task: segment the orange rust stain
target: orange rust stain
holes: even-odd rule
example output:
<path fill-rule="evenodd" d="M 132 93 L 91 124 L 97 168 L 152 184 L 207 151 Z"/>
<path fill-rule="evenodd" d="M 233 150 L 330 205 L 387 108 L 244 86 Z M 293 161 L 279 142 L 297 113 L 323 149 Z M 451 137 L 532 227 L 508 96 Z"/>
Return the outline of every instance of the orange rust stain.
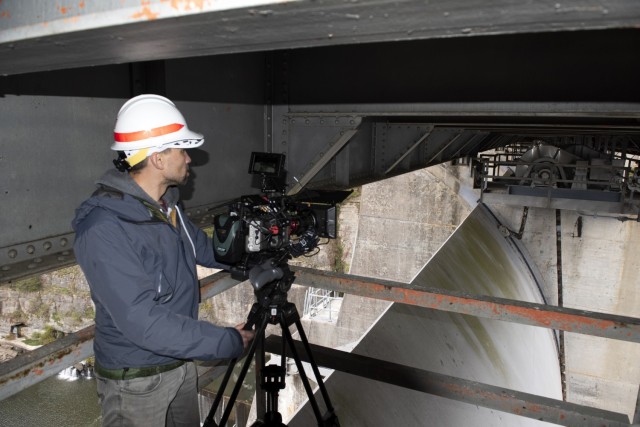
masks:
<path fill-rule="evenodd" d="M 499 315 L 500 313 L 500 311 L 497 305 L 493 304 L 490 306 L 492 307 L 492 311 L 495 315 Z"/>
<path fill-rule="evenodd" d="M 142 9 L 138 12 L 134 13 L 131 18 L 137 19 L 144 18 L 150 20 L 154 20 L 158 18 L 159 14 L 154 12 L 150 9 L 148 5 L 143 2 L 143 4 Z"/>
<path fill-rule="evenodd" d="M 547 327 L 556 327 L 570 332 L 584 328 L 591 328 L 605 331 L 618 329 L 624 327 L 613 320 L 592 318 L 574 314 L 538 310 L 534 308 L 500 304 L 460 297 L 446 295 L 432 294 L 432 301 L 428 304 L 429 299 L 425 297 L 424 292 L 406 289 L 398 289 L 379 286 L 375 293 L 383 298 L 414 305 L 421 305 L 426 307 L 446 309 L 446 305 L 456 305 L 460 307 L 476 307 L 485 312 L 488 308 L 495 315 L 510 314 L 533 320 L 535 324 Z M 634 335 L 633 331 L 628 331 L 625 336 L 630 337 Z"/>
<path fill-rule="evenodd" d="M 11 16 L 10 17 L 10 12 L 8 11 L 1 11 L 0 14 L 0 18 L 10 18 Z"/>
<path fill-rule="evenodd" d="M 72 17 L 64 18 L 64 22 L 67 23 L 77 23 L 79 21 L 79 17 L 77 16 L 70 16 Z"/>
<path fill-rule="evenodd" d="M 40 369 L 34 369 L 33 372 L 35 375 L 42 375 L 44 372 L 44 370 Z"/>
<path fill-rule="evenodd" d="M 182 9 L 187 10 L 191 10 L 192 8 L 197 9 L 203 10 L 205 5 L 205 0 L 170 0 L 171 4 L 171 7 L 177 10 Z"/>
<path fill-rule="evenodd" d="M 78 5 L 79 9 L 84 9 L 85 7 L 85 1 L 80 1 Z"/>
<path fill-rule="evenodd" d="M 57 8 L 60 13 L 64 15 L 66 15 L 70 10 L 70 8 L 68 7 L 57 5 Z"/>
<path fill-rule="evenodd" d="M 538 322 L 545 325 L 549 325 L 553 322 L 564 327 L 568 331 L 572 331 L 571 325 L 574 324 L 588 326 L 602 330 L 608 330 L 615 327 L 615 322 L 608 320 L 602 320 L 584 317 L 585 316 L 574 315 L 563 313 L 545 312 L 519 307 L 510 307 L 509 310 L 511 313 L 520 315 Z"/>
<path fill-rule="evenodd" d="M 542 407 L 544 406 L 538 404 L 528 403 L 527 408 L 528 409 L 530 413 L 544 413 L 545 411 L 545 407 Z"/>

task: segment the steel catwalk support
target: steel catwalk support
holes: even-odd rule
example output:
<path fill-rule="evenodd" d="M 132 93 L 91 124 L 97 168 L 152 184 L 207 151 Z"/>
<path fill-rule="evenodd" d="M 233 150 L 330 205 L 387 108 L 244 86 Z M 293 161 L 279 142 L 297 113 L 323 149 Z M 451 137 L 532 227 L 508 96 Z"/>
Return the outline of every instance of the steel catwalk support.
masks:
<path fill-rule="evenodd" d="M 467 294 L 462 292 L 431 288 L 419 288 L 403 283 L 338 273 L 315 270 L 301 267 L 293 267 L 296 277 L 296 283 L 311 287 L 327 289 L 367 297 L 486 318 L 507 321 L 565 331 L 640 343 L 640 319 L 635 318 L 520 301 L 494 297 Z"/>
<path fill-rule="evenodd" d="M 295 195 L 310 183 L 321 172 L 352 139 L 357 133 L 362 120 L 361 117 L 351 116 L 342 116 L 331 120 L 321 117 L 285 118 L 288 128 L 284 130 L 287 137 L 286 149 L 288 174 L 287 182 L 291 186 L 286 195 Z M 335 176 L 330 176 L 333 181 Z"/>
<path fill-rule="evenodd" d="M 96 326 L 92 325 L 86 328 L 57 340 L 49 344 L 32 351 L 23 354 L 9 361 L 0 364 L 0 401 L 58 373 L 64 369 L 93 355 L 93 340 Z"/>
<path fill-rule="evenodd" d="M 434 128 L 431 124 L 419 139 L 414 143 L 384 172 L 385 177 L 392 171 L 409 155 L 421 144 L 430 136 Z"/>
<path fill-rule="evenodd" d="M 0 401 L 23 390 L 60 372 L 66 368 L 84 360 L 93 355 L 93 342 L 95 334 L 95 326 L 92 325 L 37 349 L 23 354 L 7 362 L 0 364 Z M 230 278 L 229 273 L 219 272 L 200 280 L 201 296 L 202 300 L 210 298 L 227 290 L 241 282 Z"/>
<path fill-rule="evenodd" d="M 473 295 L 439 289 L 419 289 L 403 283 L 297 267 L 292 267 L 299 284 L 357 295 L 463 314 L 634 342 L 640 342 L 640 319 L 484 296 Z M 436 381 L 445 397 L 450 397 L 487 407 L 507 411 L 512 407 L 515 414 L 537 418 L 548 412 L 551 417 L 571 416 L 567 419 L 610 420 L 609 424 L 563 424 L 568 425 L 629 425 L 617 418 L 618 414 L 549 399 L 426 372 L 415 374 L 422 375 L 429 382 Z M 36 383 L 56 374 L 65 368 L 83 360 L 92 355 L 94 325 L 0 365 L 0 400 L 10 396 Z M 203 300 L 218 294 L 239 283 L 224 272 L 218 272 L 200 281 Z M 317 361 L 321 365 L 360 375 L 352 370 L 359 366 L 358 355 L 332 353 L 329 359 L 348 360 L 334 367 L 335 362 Z M 405 376 L 412 368 L 399 366 L 387 366 L 393 372 L 401 372 Z M 404 386 L 409 386 L 381 377 L 374 379 Z M 525 402 L 524 407 L 512 406 L 519 402 Z M 386 368 L 375 371 L 385 372 Z M 388 362 L 378 361 L 383 365 Z"/>
<path fill-rule="evenodd" d="M 321 366 L 366 378 L 391 384 L 430 394 L 521 416 L 565 426 L 587 427 L 620 426 L 631 426 L 626 415 L 531 394 L 503 388 L 406 366 L 391 362 L 319 346 L 311 345 L 314 360 Z M 265 343 L 265 347 L 268 352 L 281 355 L 278 337 L 270 336 Z M 296 347 L 302 349 L 302 342 L 295 341 Z M 303 355 L 302 360 L 308 362 Z"/>

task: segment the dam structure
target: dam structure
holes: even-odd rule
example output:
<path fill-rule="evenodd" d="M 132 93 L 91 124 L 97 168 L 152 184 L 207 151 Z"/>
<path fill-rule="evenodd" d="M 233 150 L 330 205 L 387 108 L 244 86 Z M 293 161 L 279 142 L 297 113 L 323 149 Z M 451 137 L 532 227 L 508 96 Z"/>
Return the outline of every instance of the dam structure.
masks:
<path fill-rule="evenodd" d="M 325 218 L 314 217 L 314 226 L 337 227 L 338 235 L 311 263 L 291 262 L 297 285 L 287 295 L 298 306 L 341 425 L 506 425 L 627 426 L 640 424 L 638 355 L 640 340 L 639 264 L 636 247 L 640 210 L 640 8 L 637 0 L 575 0 L 540 2 L 461 0 L 292 1 L 135 0 L 40 2 L 0 2 L 0 284 L 0 312 L 3 332 L 64 324 L 66 336 L 0 364 L 0 401 L 91 357 L 94 332 L 88 291 L 65 284 L 56 296 L 39 275 L 74 266 L 72 218 L 76 207 L 95 190 L 95 181 L 113 165 L 114 116 L 126 100 L 145 93 L 169 97 L 207 142 L 193 152 L 189 182 L 180 190 L 186 216 L 206 230 L 241 197 L 260 193 L 266 175 L 249 164 L 254 155 L 277 156 L 283 166 L 281 197 L 321 209 Z M 209 272 L 200 277 L 201 316 L 232 325 L 244 320 L 253 300 L 251 286 L 224 272 Z M 301 410 L 287 408 L 287 425 L 314 426 L 315 410 L 306 403 Z M 254 417 L 265 418 L 266 391 L 257 383 Z M 202 386 L 218 375 L 221 367 L 202 366 Z M 264 344 L 274 356 L 283 351 L 270 335 Z M 269 230 L 268 238 L 284 237 L 285 226 Z M 240 308 L 228 307 L 218 299 L 238 301 Z M 30 290 L 29 297 L 16 296 L 18 286 Z M 62 312 L 73 322 L 60 321 Z"/>
<path fill-rule="evenodd" d="M 529 209 L 524 228 L 519 231 L 522 210 L 511 206 L 475 204 L 467 166 L 437 166 L 364 187 L 361 201 L 359 225 L 351 273 L 407 282 L 413 287 L 439 288 L 541 303 L 556 302 L 560 292 L 567 307 L 614 312 L 614 308 L 602 306 L 602 290 L 588 298 L 579 290 L 584 282 L 611 283 L 608 271 L 624 271 L 636 262 L 624 256 L 625 238 L 631 230 L 609 234 L 576 237 L 575 221 L 581 216 L 579 212 L 565 211 L 558 213 L 568 224 L 556 228 L 555 209 Z M 630 368 L 638 351 L 633 344 L 572 333 L 559 334 L 547 329 L 393 303 L 377 307 L 381 316 L 354 347 L 353 352 L 400 364 L 528 393 L 593 406 L 633 417 L 636 406 L 637 380 L 619 376 L 619 363 Z M 407 425 L 462 425 L 470 422 L 479 425 L 542 425 L 546 423 L 467 404 L 458 404 L 417 392 L 335 371 L 327 382 L 331 396 L 336 395 L 350 425 L 391 425 L 395 422 Z M 593 278 L 594 270 L 576 271 L 573 264 L 583 262 L 573 248 L 576 243 L 586 250 L 620 253 L 609 258 L 606 269 Z M 637 222 L 589 215 L 588 221 L 601 221 L 617 228 L 637 227 Z M 355 302 L 345 295 L 338 324 L 361 304 L 369 309 L 368 301 Z M 308 425 L 313 419 L 304 410 L 291 425 Z M 633 292 L 635 281 L 620 283 L 616 293 Z M 607 359 L 619 345 L 626 349 L 625 358 Z M 362 395 L 360 390 L 367 390 L 367 399 L 355 400 L 349 397 Z M 564 288 L 557 285 L 559 274 L 563 277 Z M 565 256 L 558 255 L 559 247 L 566 251 Z M 566 263 L 558 268 L 559 259 Z"/>

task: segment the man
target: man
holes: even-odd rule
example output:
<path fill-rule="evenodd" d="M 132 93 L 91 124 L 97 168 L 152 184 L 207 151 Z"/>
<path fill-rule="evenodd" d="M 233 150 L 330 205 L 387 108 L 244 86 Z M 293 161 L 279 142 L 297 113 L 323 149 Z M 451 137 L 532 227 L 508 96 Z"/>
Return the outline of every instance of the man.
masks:
<path fill-rule="evenodd" d="M 74 247 L 76 257 L 89 283 L 96 310 L 94 351 L 98 393 L 104 426 L 200 426 L 197 393 L 197 374 L 192 359 L 207 360 L 238 357 L 255 334 L 238 325 L 234 328 L 223 328 L 198 319 L 199 288 L 196 273 L 196 263 L 210 267 L 225 268 L 215 261 L 211 242 L 204 232 L 194 225 L 178 207 L 178 186 L 187 182 L 190 159 L 186 149 L 202 146 L 204 139 L 202 135 L 189 130 L 183 116 L 171 101 L 158 95 L 140 95 L 125 103 L 118 114 L 111 148 L 120 154 L 114 162 L 119 170 L 110 170 L 97 182 L 98 190 L 77 209 L 73 225 L 76 235 Z"/>

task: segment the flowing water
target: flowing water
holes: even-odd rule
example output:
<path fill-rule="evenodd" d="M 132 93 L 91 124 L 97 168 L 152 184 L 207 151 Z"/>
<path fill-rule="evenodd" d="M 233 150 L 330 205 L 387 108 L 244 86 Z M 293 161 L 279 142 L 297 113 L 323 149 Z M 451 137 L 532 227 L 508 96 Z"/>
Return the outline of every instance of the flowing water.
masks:
<path fill-rule="evenodd" d="M 100 427 L 100 409 L 97 400 L 95 379 L 77 375 L 75 368 L 68 368 L 59 374 L 30 387 L 15 395 L 0 401 L 0 427 L 31 427 L 35 426 L 56 427 Z"/>

